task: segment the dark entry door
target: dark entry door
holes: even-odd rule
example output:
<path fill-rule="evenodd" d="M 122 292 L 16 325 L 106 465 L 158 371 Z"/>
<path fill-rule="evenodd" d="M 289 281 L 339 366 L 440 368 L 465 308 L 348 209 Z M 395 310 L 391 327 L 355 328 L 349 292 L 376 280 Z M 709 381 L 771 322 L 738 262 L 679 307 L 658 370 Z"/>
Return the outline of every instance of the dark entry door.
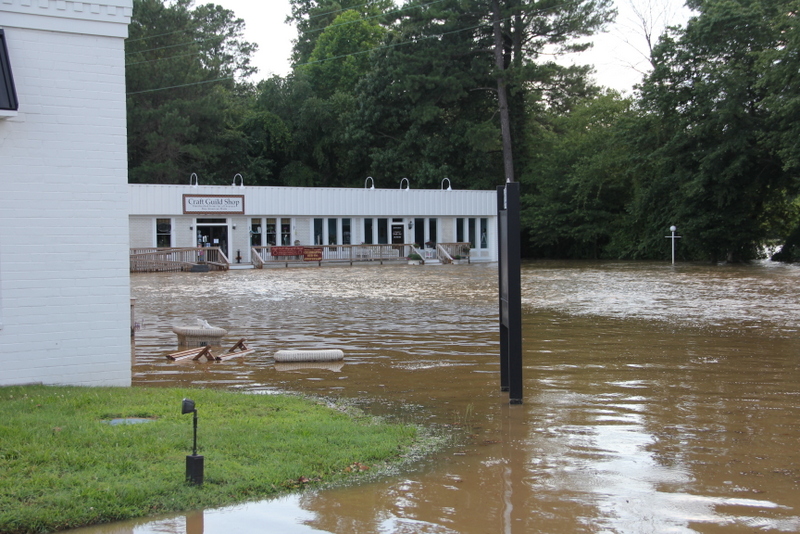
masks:
<path fill-rule="evenodd" d="M 228 230 L 227 225 L 223 226 L 211 226 L 197 225 L 198 245 L 202 247 L 209 246 L 211 247 L 218 246 L 229 260 L 230 256 L 228 249 Z"/>
<path fill-rule="evenodd" d="M 405 233 L 403 224 L 392 224 L 391 230 L 391 234 L 392 244 L 404 244 L 405 240 Z"/>
<path fill-rule="evenodd" d="M 424 248 L 425 238 L 425 219 L 421 218 L 416 218 L 414 224 L 414 241 L 420 248 Z"/>

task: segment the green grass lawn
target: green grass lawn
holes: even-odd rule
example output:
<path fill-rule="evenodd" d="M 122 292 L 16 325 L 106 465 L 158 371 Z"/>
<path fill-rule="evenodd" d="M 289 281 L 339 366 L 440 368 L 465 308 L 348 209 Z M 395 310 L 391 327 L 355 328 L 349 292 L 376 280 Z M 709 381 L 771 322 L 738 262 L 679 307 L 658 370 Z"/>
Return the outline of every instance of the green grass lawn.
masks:
<path fill-rule="evenodd" d="M 414 443 L 417 432 L 413 426 L 392 424 L 338 410 L 313 400 L 281 395 L 256 395 L 210 389 L 102 388 L 25 386 L 0 388 L 0 534 L 45 532 L 149 515 L 225 505 L 265 497 L 321 481 L 326 482 L 358 475 L 369 468 L 397 458 Z M 194 399 L 198 410 L 198 454 L 205 456 L 204 485 L 194 486 L 185 483 L 185 457 L 192 452 L 192 414 L 180 415 L 183 397 Z M 116 418 L 148 418 L 150 423 L 113 425 L 108 422 Z"/>

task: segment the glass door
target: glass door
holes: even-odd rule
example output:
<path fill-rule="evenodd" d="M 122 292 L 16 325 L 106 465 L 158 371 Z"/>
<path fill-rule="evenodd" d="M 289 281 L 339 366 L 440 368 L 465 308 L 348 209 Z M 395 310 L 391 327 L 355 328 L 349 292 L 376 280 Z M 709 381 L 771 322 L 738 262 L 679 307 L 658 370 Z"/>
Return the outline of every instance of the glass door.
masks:
<path fill-rule="evenodd" d="M 228 230 L 227 219 L 197 219 L 196 234 L 198 247 L 219 247 L 225 256 L 230 259 L 228 247 Z"/>

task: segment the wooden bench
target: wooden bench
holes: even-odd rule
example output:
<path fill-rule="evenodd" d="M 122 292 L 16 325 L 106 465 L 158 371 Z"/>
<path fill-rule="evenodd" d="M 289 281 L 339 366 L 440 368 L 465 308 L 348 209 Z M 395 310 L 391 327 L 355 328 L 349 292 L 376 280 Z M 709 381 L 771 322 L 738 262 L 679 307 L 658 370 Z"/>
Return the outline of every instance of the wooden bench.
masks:
<path fill-rule="evenodd" d="M 236 343 L 225 353 L 220 356 L 215 356 L 212 352 L 210 346 L 206 346 L 189 349 L 177 352 L 167 355 L 167 358 L 173 361 L 178 361 L 190 359 L 197 361 L 206 356 L 207 361 L 221 361 L 238 356 L 243 356 L 255 352 L 255 349 L 251 349 L 246 346 L 244 337 Z"/>
<path fill-rule="evenodd" d="M 246 346 L 244 337 L 242 338 L 230 349 L 225 353 L 221 356 L 215 357 L 216 361 L 221 361 L 238 356 L 243 356 L 255 352 L 255 349 L 250 349 Z"/>
<path fill-rule="evenodd" d="M 190 359 L 197 361 L 202 357 L 206 357 L 207 361 L 212 361 L 216 359 L 210 349 L 210 346 L 202 346 L 204 347 L 199 347 L 177 352 L 167 355 L 167 358 L 173 361 L 178 361 Z"/>

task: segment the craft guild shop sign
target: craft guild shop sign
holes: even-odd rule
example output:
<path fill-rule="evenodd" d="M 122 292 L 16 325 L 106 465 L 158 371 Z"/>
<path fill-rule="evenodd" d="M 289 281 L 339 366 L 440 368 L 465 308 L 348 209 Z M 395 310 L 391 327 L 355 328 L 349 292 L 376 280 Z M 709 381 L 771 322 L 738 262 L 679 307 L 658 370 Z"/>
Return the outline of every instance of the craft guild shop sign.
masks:
<path fill-rule="evenodd" d="M 231 214 L 244 214 L 244 195 L 199 195 L 183 194 L 183 214 L 214 214 L 218 213 Z"/>

